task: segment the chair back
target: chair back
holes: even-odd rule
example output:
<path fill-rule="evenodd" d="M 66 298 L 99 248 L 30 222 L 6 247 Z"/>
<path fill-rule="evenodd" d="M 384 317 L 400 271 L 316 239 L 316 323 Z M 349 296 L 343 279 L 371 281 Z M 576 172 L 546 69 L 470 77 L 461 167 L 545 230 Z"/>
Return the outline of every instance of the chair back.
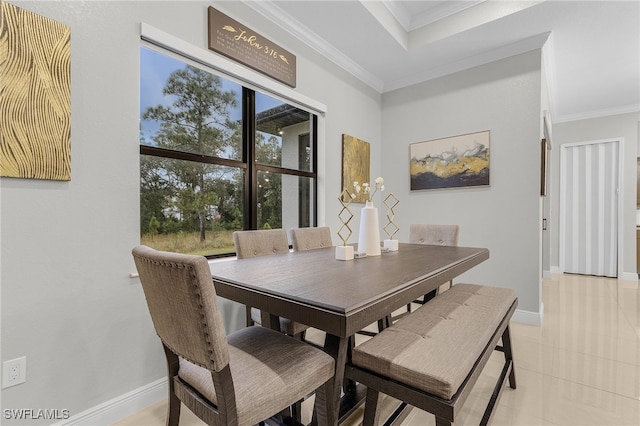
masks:
<path fill-rule="evenodd" d="M 459 225 L 445 225 L 423 224 L 410 224 L 410 243 L 415 244 L 440 245 L 453 246 L 457 246 L 458 244 Z"/>
<path fill-rule="evenodd" d="M 317 227 L 295 228 L 291 230 L 291 237 L 293 249 L 295 251 L 311 250 L 333 246 L 330 228 L 326 226 L 324 227 Z"/>
<path fill-rule="evenodd" d="M 203 256 L 190 255 L 159 251 L 145 246 L 136 246 L 132 252 L 149 310 L 156 332 L 166 347 L 186 360 L 216 372 L 222 370 L 229 362 L 228 345 L 223 322 L 216 301 L 216 294 L 208 262 Z"/>
<path fill-rule="evenodd" d="M 238 259 L 285 253 L 289 251 L 289 244 L 287 234 L 284 229 L 270 229 L 268 230 L 257 230 L 235 231 L 233 234 L 235 248 Z"/>

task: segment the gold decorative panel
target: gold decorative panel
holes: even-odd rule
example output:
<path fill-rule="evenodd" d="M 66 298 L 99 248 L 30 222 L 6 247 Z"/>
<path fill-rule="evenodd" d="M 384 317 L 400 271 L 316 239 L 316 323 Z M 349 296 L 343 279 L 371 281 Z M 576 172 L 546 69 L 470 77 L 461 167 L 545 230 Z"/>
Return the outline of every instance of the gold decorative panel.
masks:
<path fill-rule="evenodd" d="M 0 176 L 24 178 L 60 180 L 70 180 L 70 27 L 5 2 L 1 0 L 0 19 Z"/>
<path fill-rule="evenodd" d="M 353 183 L 357 182 L 361 185 L 366 182 L 370 182 L 370 144 L 367 142 L 346 134 L 342 134 L 342 141 L 343 144 L 342 149 L 343 162 L 342 167 L 342 189 L 345 189 L 352 193 L 355 193 Z M 368 195 L 361 191 L 352 201 L 358 203 L 365 203 Z"/>

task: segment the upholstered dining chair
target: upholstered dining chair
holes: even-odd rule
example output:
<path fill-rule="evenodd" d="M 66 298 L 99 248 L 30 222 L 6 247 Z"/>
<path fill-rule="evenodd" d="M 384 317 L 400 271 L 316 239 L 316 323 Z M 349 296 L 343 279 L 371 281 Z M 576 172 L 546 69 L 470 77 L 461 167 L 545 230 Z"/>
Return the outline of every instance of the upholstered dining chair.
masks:
<path fill-rule="evenodd" d="M 413 244 L 441 245 L 448 246 L 458 246 L 459 226 L 456 225 L 422 224 L 410 224 L 410 231 L 409 242 Z M 414 302 L 421 304 L 423 304 L 438 294 L 439 289 L 437 289 Z M 452 281 L 449 282 L 449 288 L 452 284 Z M 408 307 L 410 311 L 410 304 Z"/>
<path fill-rule="evenodd" d="M 276 331 L 261 327 L 248 327 L 226 336 L 222 319 L 216 303 L 216 293 L 208 263 L 205 257 L 158 251 L 145 246 L 136 246 L 132 252 L 153 324 L 164 348 L 168 368 L 169 400 L 166 425 L 179 425 L 181 402 L 208 425 L 253 425 L 268 419 L 281 412 L 309 393 L 316 392 L 316 416 L 323 424 L 332 424 L 334 415 L 331 394 L 331 385 L 335 366 L 333 358 L 320 350 Z"/>
<path fill-rule="evenodd" d="M 330 227 L 327 226 L 323 227 L 313 227 L 291 228 L 291 234 L 292 246 L 294 251 L 302 251 L 318 249 L 333 246 Z M 306 329 L 305 331 L 305 338 L 306 336 Z"/>
<path fill-rule="evenodd" d="M 458 246 L 459 225 L 423 224 L 410 224 L 409 233 L 409 243 L 416 244 Z M 394 316 L 388 316 L 385 323 L 379 326 L 379 331 L 406 315 L 412 311 L 411 302 L 406 307 L 406 311 Z M 424 304 L 436 296 L 440 292 L 440 287 L 413 301 L 413 303 L 420 304 Z M 452 281 L 449 281 L 449 288 L 452 284 Z"/>
<path fill-rule="evenodd" d="M 333 246 L 330 227 L 327 226 L 323 227 L 313 227 L 295 228 L 291 229 L 292 245 L 294 251 L 299 251 L 316 249 Z"/>
<path fill-rule="evenodd" d="M 416 224 L 410 224 L 410 231 L 409 242 L 413 244 L 443 245 L 448 246 L 458 246 L 459 229 L 459 225 Z"/>
<path fill-rule="evenodd" d="M 270 229 L 266 230 L 256 230 L 234 231 L 233 236 L 237 258 L 240 259 L 285 253 L 289 251 L 289 243 L 286 231 L 283 229 Z M 308 326 L 290 320 L 286 318 L 280 317 L 279 319 L 281 331 L 286 334 L 298 338 L 302 338 L 304 332 Z M 257 324 L 262 325 L 261 314 L 260 310 L 254 307 L 247 307 L 247 325 Z"/>

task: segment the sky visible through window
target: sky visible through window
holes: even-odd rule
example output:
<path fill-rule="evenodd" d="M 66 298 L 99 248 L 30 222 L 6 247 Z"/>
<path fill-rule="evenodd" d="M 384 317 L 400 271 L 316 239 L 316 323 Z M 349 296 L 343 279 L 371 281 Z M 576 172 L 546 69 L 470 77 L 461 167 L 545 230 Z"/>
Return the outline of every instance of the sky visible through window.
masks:
<path fill-rule="evenodd" d="M 175 71 L 186 67 L 186 63 L 142 46 L 140 52 L 140 117 L 150 107 L 161 105 L 170 106 L 173 101 L 173 96 L 164 96 L 163 90 L 171 73 Z M 140 132 L 147 145 L 155 146 L 154 137 L 160 126 L 160 123 L 152 120 L 145 120 L 141 120 Z M 285 103 L 269 96 L 257 96 L 256 101 L 256 111 L 261 112 Z M 242 87 L 238 84 L 221 77 L 222 87 L 224 91 L 232 90 L 240 98 Z M 241 120 L 242 107 L 240 103 L 231 111 L 230 118 L 234 120 Z"/>

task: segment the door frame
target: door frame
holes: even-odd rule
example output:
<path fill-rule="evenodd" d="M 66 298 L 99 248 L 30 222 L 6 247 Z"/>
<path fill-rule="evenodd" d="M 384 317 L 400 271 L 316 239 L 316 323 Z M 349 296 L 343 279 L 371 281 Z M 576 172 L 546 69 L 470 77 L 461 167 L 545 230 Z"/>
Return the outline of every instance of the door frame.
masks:
<path fill-rule="evenodd" d="M 617 227 L 617 277 L 619 278 L 624 274 L 623 267 L 624 252 L 623 247 L 623 198 L 620 194 L 624 194 L 623 187 L 623 169 L 624 137 L 618 137 L 589 141 L 569 143 L 560 145 L 560 170 L 559 229 L 559 266 L 561 274 L 566 272 L 565 257 L 566 233 L 566 222 L 564 213 L 565 209 L 566 183 L 566 169 L 563 167 L 566 155 L 566 150 L 571 147 L 609 143 L 618 143 L 618 174 L 617 201 L 616 205 Z"/>

